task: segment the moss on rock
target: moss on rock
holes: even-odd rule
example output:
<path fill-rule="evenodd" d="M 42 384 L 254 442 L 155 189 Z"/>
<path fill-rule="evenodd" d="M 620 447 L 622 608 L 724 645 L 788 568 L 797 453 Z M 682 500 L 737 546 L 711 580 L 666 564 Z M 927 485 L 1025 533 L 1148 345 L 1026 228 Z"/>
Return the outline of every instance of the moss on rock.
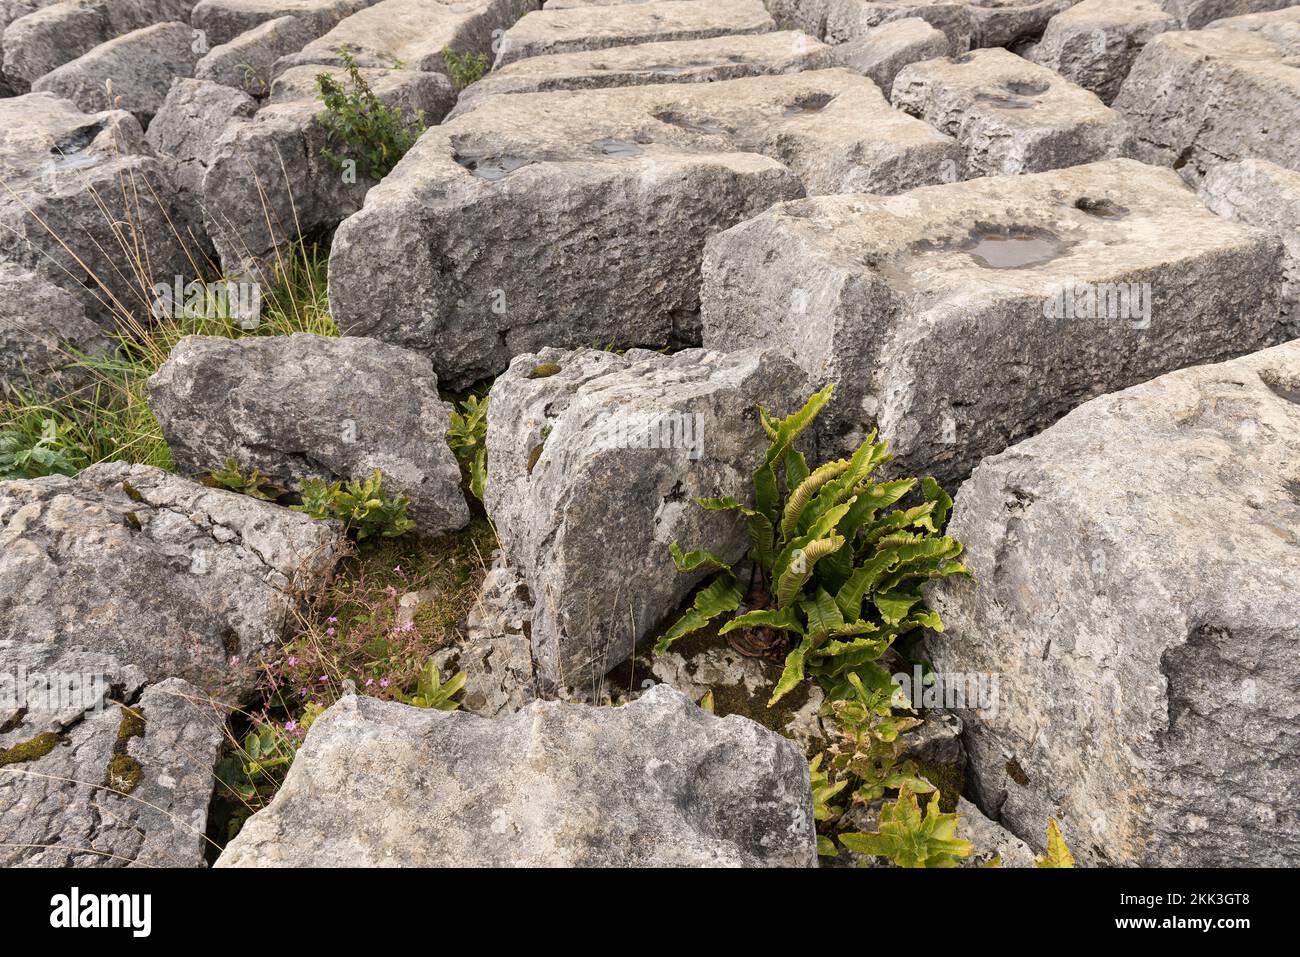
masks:
<path fill-rule="evenodd" d="M 0 767 L 37 760 L 51 752 L 59 741 L 59 735 L 51 730 L 39 734 L 26 742 L 22 742 L 8 749 L 0 751 Z"/>

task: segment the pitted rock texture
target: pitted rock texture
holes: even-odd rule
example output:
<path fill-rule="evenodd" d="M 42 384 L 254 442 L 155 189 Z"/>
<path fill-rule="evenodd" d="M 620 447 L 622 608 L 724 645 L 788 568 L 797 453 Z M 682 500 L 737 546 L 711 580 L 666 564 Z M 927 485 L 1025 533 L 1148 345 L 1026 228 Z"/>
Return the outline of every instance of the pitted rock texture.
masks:
<path fill-rule="evenodd" d="M 74 479 L 58 476 L 0 483 L 0 640 L 46 643 L 65 649 L 88 648 L 138 665 L 149 680 L 181 676 L 208 695 L 223 699 L 235 698 L 251 690 L 257 678 L 253 660 L 264 644 L 282 639 L 300 592 L 316 587 L 332 568 L 342 546 L 337 526 L 230 492 L 208 488 L 150 467 L 110 463 L 91 466 Z"/>
<path fill-rule="evenodd" d="M 94 320 L 112 331 L 120 318 L 148 300 L 139 277 L 142 273 L 168 281 L 174 276 L 192 276 L 193 268 L 187 249 L 190 215 L 176 200 L 169 162 L 154 157 L 136 120 L 124 110 L 85 114 L 71 103 L 44 92 L 0 99 L 0 165 L 6 188 L 0 192 L 0 260 L 33 270 L 77 294 Z"/>
<path fill-rule="evenodd" d="M 1300 6 L 1278 11 L 1219 20 L 1202 31 L 1162 33 L 1147 44 L 1138 56 L 1113 106 L 1126 117 L 1133 139 L 1133 156 L 1154 164 L 1176 167 L 1188 182 L 1198 183 L 1216 163 L 1249 158 L 1263 159 L 1289 169 L 1300 170 L 1300 125 L 1294 122 L 1296 105 L 1300 100 Z"/>
<path fill-rule="evenodd" d="M 741 717 L 717 719 L 661 685 L 629 705 L 603 708 L 538 701 L 509 718 L 486 719 L 463 713 L 416 709 L 368 698 L 343 698 L 313 724 L 283 786 L 268 808 L 253 816 L 219 858 L 216 866 L 551 866 L 623 867 L 650 866 L 817 866 L 807 762 L 795 744 Z"/>
<path fill-rule="evenodd" d="M 503 35 L 496 57 L 497 67 L 530 57 L 596 50 L 622 45 L 762 33 L 777 29 L 761 0 L 712 0 L 705 4 L 692 0 L 649 0 L 642 3 L 595 5 L 576 5 L 558 8 L 552 5 L 524 16 Z"/>
<path fill-rule="evenodd" d="M 1300 345 L 1291 343 L 1233 361 L 1181 370 L 1081 406 L 1044 433 L 983 462 L 959 493 L 948 531 L 966 544 L 965 558 L 978 582 L 933 586 L 928 595 L 947 629 L 929 648 L 938 673 L 1000 674 L 999 708 L 966 716 L 966 741 L 978 804 L 1016 834 L 1038 847 L 1046 819 L 1057 817 L 1079 862 L 1096 865 L 1199 866 L 1295 866 L 1300 859 L 1300 745 L 1294 647 L 1300 638 L 1300 493 Z"/>
<path fill-rule="evenodd" d="M 752 470 L 761 462 L 767 439 L 757 420 L 757 404 L 785 416 L 802 404 L 807 384 L 795 365 L 784 358 L 751 350 L 728 355 L 691 349 L 668 357 L 635 349 L 624 356 L 593 350 L 545 350 L 517 357 L 492 387 L 488 417 L 488 480 L 484 501 L 509 561 L 527 582 L 534 602 L 531 635 L 539 679 L 551 689 L 566 688 L 598 696 L 603 674 L 632 655 L 636 643 L 656 632 L 705 574 L 678 574 L 669 555 L 670 542 L 680 541 L 685 551 L 706 545 L 724 558 L 739 559 L 747 546 L 745 532 L 732 516 L 699 508 L 692 498 L 750 494 Z"/>
<path fill-rule="evenodd" d="M 142 670 L 94 652 L 59 650 L 51 644 L 0 640 L 0 705 L 0 851 L 0 867 L 200 867 L 205 865 L 207 811 L 215 783 L 214 769 L 225 732 L 223 711 L 212 706 L 202 692 L 176 677 L 146 687 Z"/>
<path fill-rule="evenodd" d="M 450 119 L 470 110 L 488 96 L 504 93 L 547 92 L 664 83 L 697 83 L 832 67 L 830 47 L 796 30 L 748 35 L 725 36 L 706 39 L 653 42 L 586 51 L 538 56 L 513 62 L 488 73 L 461 93 Z"/>
<path fill-rule="evenodd" d="M 108 356 L 114 344 L 86 314 L 85 307 L 75 295 L 33 272 L 9 263 L 0 262 L 0 396 L 17 392 L 29 395 L 60 396 L 90 383 L 94 376 L 88 371 L 74 366 L 83 359 Z"/>
<path fill-rule="evenodd" d="M 1280 241 L 1267 232 L 1222 220 L 1204 208 L 1173 172 L 1123 159 L 1037 174 L 978 179 L 886 197 L 858 196 L 823 197 L 783 204 L 710 240 L 704 266 L 705 343 L 716 348 L 739 341 L 786 352 L 807 371 L 817 386 L 836 381 L 836 396 L 821 417 L 821 432 L 840 454 L 857 447 L 874 421 L 896 457 L 888 468 L 904 475 L 932 474 L 950 487 L 964 479 L 979 460 L 1039 431 L 1088 398 L 1191 364 L 1221 360 L 1276 344 L 1288 334 L 1277 304 L 1282 281 Z"/>
<path fill-rule="evenodd" d="M 231 457 L 245 470 L 255 468 L 281 487 L 297 488 L 306 477 L 335 481 L 369 477 L 375 469 L 383 470 L 386 490 L 410 497 L 409 515 L 423 533 L 431 535 L 465 526 L 469 520 L 458 464 L 446 441 L 451 406 L 439 398 L 437 378 L 425 357 L 375 340 L 325 337 L 300 333 L 289 336 L 228 338 L 191 336 L 181 340 L 149 382 L 149 403 L 163 430 L 178 470 L 197 477 L 223 468 Z"/>
<path fill-rule="evenodd" d="M 1006 176 L 1073 166 L 1121 155 L 1127 134 L 1123 119 L 1095 96 L 1044 68 L 1002 49 L 975 50 L 957 57 L 927 60 L 904 67 L 894 80 L 890 99 L 895 107 L 927 121 L 943 132 L 955 137 L 965 152 L 968 176 Z"/>
<path fill-rule="evenodd" d="M 786 198 L 855 190 L 895 192 L 913 185 L 960 177 L 962 154 L 953 140 L 890 107 L 870 80 L 841 69 L 698 83 L 489 97 L 471 111 L 426 133 L 387 179 L 368 194 L 364 208 L 340 226 L 332 246 L 329 289 L 334 318 L 347 334 L 372 336 L 428 353 L 445 384 L 457 389 L 504 370 L 512 356 L 549 346 L 698 344 L 698 269 L 704 240 Z"/>
<path fill-rule="evenodd" d="M 973 48 L 1009 46 L 1024 38 L 1038 36 L 1053 15 L 1069 7 L 1073 0 L 883 0 L 771 0 L 769 8 L 778 21 L 796 26 L 835 44 L 862 39 L 871 29 L 906 18 L 921 18 L 943 32 L 949 40 L 949 53 L 957 54 Z"/>

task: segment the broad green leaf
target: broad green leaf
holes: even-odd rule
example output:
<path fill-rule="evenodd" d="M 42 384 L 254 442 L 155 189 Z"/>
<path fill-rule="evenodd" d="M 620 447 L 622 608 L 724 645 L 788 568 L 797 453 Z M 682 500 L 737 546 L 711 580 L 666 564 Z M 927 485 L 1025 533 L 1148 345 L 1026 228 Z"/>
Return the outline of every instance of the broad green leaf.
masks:
<path fill-rule="evenodd" d="M 683 553 L 678 543 L 674 541 L 669 546 L 671 556 L 678 571 L 684 573 L 694 572 L 702 568 L 709 569 L 715 569 L 730 572 L 732 567 L 721 558 L 712 552 L 706 549 L 695 550 L 688 553 Z"/>
<path fill-rule="evenodd" d="M 812 648 L 812 638 L 805 637 L 796 648 L 790 651 L 787 655 L 782 673 L 768 702 L 768 707 L 772 707 L 786 694 L 797 686 L 805 678 L 804 667 L 805 657 Z"/>
<path fill-rule="evenodd" d="M 720 636 L 741 628 L 752 627 L 771 627 L 779 630 L 794 631 L 802 635 L 804 630 L 795 608 L 789 608 L 780 610 L 755 610 L 737 616 L 723 626 L 719 631 Z"/>
<path fill-rule="evenodd" d="M 1046 854 L 1035 858 L 1035 866 L 1041 868 L 1074 868 L 1076 862 L 1064 839 L 1059 826 L 1055 819 L 1049 819 L 1047 830 L 1047 845 Z"/>
<path fill-rule="evenodd" d="M 723 572 L 709 585 L 696 595 L 693 605 L 656 643 L 655 654 L 665 653 L 673 642 L 706 626 L 710 621 L 722 614 L 733 611 L 740 606 L 742 596 L 735 578 L 728 572 Z"/>

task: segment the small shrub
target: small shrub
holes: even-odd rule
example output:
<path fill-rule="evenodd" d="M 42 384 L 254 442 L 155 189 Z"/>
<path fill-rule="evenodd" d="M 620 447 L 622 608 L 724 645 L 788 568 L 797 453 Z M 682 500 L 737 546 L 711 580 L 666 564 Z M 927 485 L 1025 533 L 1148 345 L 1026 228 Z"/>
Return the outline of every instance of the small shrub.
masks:
<path fill-rule="evenodd" d="M 390 495 L 383 490 L 383 473 L 377 468 L 369 478 L 330 483 L 319 479 L 305 479 L 301 484 L 302 504 L 291 508 L 316 519 L 334 519 L 342 522 L 346 531 L 360 541 L 375 536 L 390 538 L 401 536 L 414 529 L 415 523 L 406 516 L 409 498 L 404 495 Z"/>
<path fill-rule="evenodd" d="M 882 807 L 877 831 L 869 833 L 843 833 L 839 835 L 840 842 L 850 850 L 861 854 L 886 858 L 899 867 L 914 868 L 938 868 L 955 867 L 961 859 L 969 856 L 974 848 L 970 843 L 955 836 L 959 817 L 954 813 L 946 815 L 939 810 L 939 794 L 933 794 L 923 814 L 916 797 L 909 787 L 904 786 L 895 802 Z"/>
<path fill-rule="evenodd" d="M 708 548 L 684 553 L 675 541 L 669 548 L 679 572 L 716 569 L 719 574 L 696 596 L 693 606 L 658 641 L 656 652 L 746 603 L 748 609 L 725 623 L 719 634 L 738 632 L 749 648 L 776 649 L 790 635 L 796 640 L 768 704 L 774 704 L 809 675 L 819 681 L 831 701 L 852 696 L 851 675 L 871 690 L 891 687 L 889 672 L 876 663 L 900 637 L 922 626 L 942 631 L 940 616 L 925 607 L 920 585 L 929 579 L 968 572 L 957 560 L 963 545 L 940 533 L 953 501 L 931 477 L 920 481 L 921 504 L 906 508 L 892 508 L 918 485 L 916 478 L 874 482 L 870 473 L 891 459 L 886 446 L 870 437 L 853 456 L 810 469 L 794 443 L 830 399 L 833 386 L 826 386 L 793 415 L 777 421 L 760 408 L 760 420 L 772 443 L 753 478 L 755 504 L 752 508 L 733 498 L 696 499 L 698 506 L 711 510 L 736 512 L 746 520 L 750 544 L 748 553 L 750 586 L 746 594 L 739 585 L 742 569 L 734 569 Z M 784 474 L 784 495 L 778 480 Z"/>
<path fill-rule="evenodd" d="M 362 177 L 377 181 L 387 175 L 413 145 L 427 124 L 422 110 L 410 117 L 399 107 L 388 106 L 375 95 L 353 56 L 345 50 L 339 50 L 347 76 L 346 85 L 327 73 L 317 74 L 317 88 L 326 111 L 321 117 L 329 142 L 343 151 L 343 156 L 328 147 L 321 152 L 324 158 L 340 170 L 347 170 L 349 161 L 355 163 L 356 172 Z"/>
<path fill-rule="evenodd" d="M 458 54 L 448 46 L 442 52 L 454 90 L 459 92 L 480 79 L 488 70 L 490 63 L 488 55 L 484 53 L 472 53 Z"/>
<path fill-rule="evenodd" d="M 450 413 L 451 423 L 448 433 L 448 442 L 468 480 L 470 492 L 482 502 L 486 478 L 486 445 L 488 398 L 469 395 L 460 405 L 460 410 L 453 409 Z"/>

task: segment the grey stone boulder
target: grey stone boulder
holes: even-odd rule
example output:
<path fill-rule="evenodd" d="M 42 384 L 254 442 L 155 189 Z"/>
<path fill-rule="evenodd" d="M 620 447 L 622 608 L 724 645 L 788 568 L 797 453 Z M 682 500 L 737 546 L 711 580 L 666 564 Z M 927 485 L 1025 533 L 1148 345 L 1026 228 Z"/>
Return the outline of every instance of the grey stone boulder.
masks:
<path fill-rule="evenodd" d="M 1122 159 L 1025 176 L 976 179 L 887 197 L 839 196 L 785 203 L 710 240 L 703 269 L 705 344 L 716 349 L 737 341 L 781 350 L 799 362 L 817 386 L 837 382 L 836 395 L 819 420 L 827 452 L 856 449 L 874 423 L 896 456 L 889 468 L 906 475 L 933 474 L 950 490 L 981 460 L 1042 429 L 1085 400 L 1184 366 L 1228 358 L 1281 342 L 1288 334 L 1279 314 L 1281 242 L 1262 230 L 1228 222 L 1208 212 L 1173 172 Z"/>
<path fill-rule="evenodd" d="M 1035 866 L 1035 853 L 1031 846 L 997 823 L 964 797 L 959 797 L 956 810 L 959 820 L 958 837 L 973 844 L 972 854 L 961 862 L 963 867 L 977 867 L 990 866 L 995 859 L 1005 868 L 1030 868 Z"/>
<path fill-rule="evenodd" d="M 596 350 L 547 350 L 517 357 L 492 387 L 488 418 L 488 479 L 484 501 L 508 561 L 526 581 L 534 603 L 530 634 L 538 676 L 544 687 L 599 696 L 603 674 L 631 656 L 638 641 L 653 636 L 706 574 L 680 574 L 674 569 L 668 546 L 676 539 L 685 550 L 707 546 L 726 559 L 739 559 L 746 549 L 746 532 L 731 514 L 706 511 L 693 504 L 693 497 L 750 496 L 753 474 L 768 443 L 757 419 L 757 404 L 785 416 L 806 399 L 804 376 L 785 358 L 752 350 L 728 354 L 694 349 L 668 356 L 636 349 L 623 356 Z"/>
<path fill-rule="evenodd" d="M 277 62 L 283 57 L 297 51 L 319 35 L 314 20 L 285 15 L 258 25 L 227 42 L 211 48 L 195 65 L 194 77 L 232 87 L 260 99 L 269 94 Z"/>
<path fill-rule="evenodd" d="M 1217 21 L 1204 30 L 1162 33 L 1142 49 L 1113 105 L 1125 116 L 1133 136 L 1133 155 L 1149 163 L 1175 166 L 1189 183 L 1198 183 L 1210 168 L 1221 162 L 1254 157 L 1290 169 L 1300 169 L 1300 126 L 1294 122 L 1296 100 L 1300 99 L 1300 70 L 1294 63 L 1300 48 L 1300 6 L 1283 10 Z"/>
<path fill-rule="evenodd" d="M 921 18 L 943 32 L 950 42 L 948 53 L 957 54 L 973 48 L 1011 46 L 1025 38 L 1038 36 L 1053 15 L 1069 7 L 1074 0 L 969 0 L 791 0 L 769 0 L 769 9 L 779 22 L 791 24 L 834 44 L 856 41 L 881 25 L 908 18 Z"/>
<path fill-rule="evenodd" d="M 326 337 L 300 333 L 289 336 L 228 338 L 191 336 L 183 339 L 149 381 L 149 406 L 159 421 L 179 471 L 197 476 L 221 469 L 231 457 L 244 469 L 257 468 L 274 483 L 291 488 L 307 477 L 335 481 L 368 477 L 376 468 L 384 471 L 386 490 L 410 496 L 409 516 L 422 532 L 430 535 L 462 527 L 469 521 L 458 465 L 446 441 L 451 406 L 439 399 L 437 378 L 426 357 L 372 339 Z"/>
<path fill-rule="evenodd" d="M 257 110 L 257 103 L 251 96 L 233 87 L 202 79 L 182 78 L 173 83 L 148 128 L 146 139 L 154 151 L 172 160 L 172 175 L 179 198 L 193 209 L 199 208 L 203 198 L 203 183 L 217 139 L 232 124 L 251 119 Z"/>
<path fill-rule="evenodd" d="M 346 697 L 314 722 L 281 790 L 266 809 L 253 816 L 220 856 L 217 867 L 284 866 L 511 866 L 555 867 L 816 866 L 815 839 L 807 762 L 796 745 L 743 718 L 716 719 L 671 690 L 660 686 L 625 707 L 596 707 L 537 701 L 510 718 L 486 719 L 459 712 L 424 710 L 367 698 Z"/>
<path fill-rule="evenodd" d="M 175 78 L 192 76 L 199 54 L 195 49 L 191 29 L 186 23 L 166 22 L 136 30 L 102 44 L 82 56 L 59 67 L 35 81 L 31 88 L 36 92 L 49 92 L 71 101 L 86 112 L 107 108 L 129 110 L 146 128 L 162 104 Z"/>
<path fill-rule="evenodd" d="M 1030 58 L 1054 70 L 1072 82 L 1095 93 L 1107 104 L 1113 101 L 1138 54 L 1155 35 L 1172 30 L 1195 30 L 1220 17 L 1270 11 L 1288 5 L 1288 0 L 1148 0 L 1083 0 L 1052 18 Z"/>
<path fill-rule="evenodd" d="M 1014 175 L 1077 165 L 1121 155 L 1127 132 L 1122 118 L 1091 93 L 1059 77 L 1054 72 L 1001 49 L 975 50 L 954 58 L 932 59 L 904 67 L 896 76 L 890 97 L 894 107 L 926 120 L 944 133 L 954 136 L 965 151 L 968 176 Z"/>
<path fill-rule="evenodd" d="M 0 684 L 0 855 L 0 867 L 203 867 L 209 842 L 205 833 L 218 753 L 225 736 L 224 711 L 213 707 L 199 690 L 176 677 L 147 686 L 140 669 L 92 652 L 60 650 L 50 644 L 0 641 L 0 672 L 9 682 Z"/>
<path fill-rule="evenodd" d="M 799 31 L 777 32 L 645 43 L 594 50 L 538 56 L 514 62 L 494 70 L 462 92 L 449 119 L 468 111 L 488 96 L 506 93 L 544 92 L 664 83 L 696 83 L 763 75 L 791 73 L 831 67 L 831 48 Z"/>
<path fill-rule="evenodd" d="M 43 6 L 9 24 L 4 33 L 4 74 L 11 83 L 25 93 L 37 79 L 116 37 L 156 24 L 174 21 L 188 21 L 195 0 L 66 0 Z"/>
<path fill-rule="evenodd" d="M 1033 846 L 1040 846 L 1046 820 L 1056 817 L 1079 863 L 1096 865 L 1195 866 L 1295 866 L 1300 860 L 1300 824 L 1294 812 L 1300 786 L 1296 643 L 1300 638 L 1300 509 L 1296 465 L 1300 451 L 1300 345 L 1294 342 L 1228 362 L 1185 369 L 1082 405 L 1047 431 L 983 462 L 960 492 L 947 532 L 963 541 L 975 581 L 931 588 L 928 597 L 947 627 L 929 648 L 938 673 L 988 673 L 1000 675 L 999 708 L 964 715 L 974 796 L 984 810 Z"/>
<path fill-rule="evenodd" d="M 190 214 L 176 199 L 169 163 L 153 155 L 136 120 L 123 110 L 86 114 L 67 101 L 46 93 L 0 99 L 0 162 L 7 188 L 0 192 L 0 259 L 31 270 L 77 293 L 94 321 L 113 330 L 129 315 L 140 321 L 149 312 L 149 286 L 159 281 L 171 283 L 174 277 L 193 275 Z"/>
<path fill-rule="evenodd" d="M 343 548 L 337 527 L 248 497 L 205 487 L 151 467 L 108 463 L 91 466 L 74 479 L 58 476 L 0 483 L 0 640 L 47 643 L 62 649 L 87 648 L 140 666 L 148 680 L 182 676 L 206 694 L 228 701 L 250 691 L 257 679 L 254 658 L 264 645 L 284 637 L 300 594 L 319 585 Z"/>
<path fill-rule="evenodd" d="M 315 36 L 320 36 L 346 17 L 373 4 L 378 0 L 200 0 L 194 5 L 190 21 L 195 28 L 203 31 L 210 48 L 226 44 L 264 24 L 288 16 L 293 16 L 302 22 L 310 24 Z"/>
<path fill-rule="evenodd" d="M 0 0 L 0 96 L 11 96 L 20 92 L 4 75 L 3 68 L 4 34 L 9 24 L 18 19 L 61 0 Z"/>
<path fill-rule="evenodd" d="M 341 48 L 347 50 L 363 67 L 390 68 L 400 64 L 402 69 L 450 75 L 443 50 L 450 49 L 462 56 L 490 53 L 498 42 L 504 43 L 503 32 L 537 5 L 537 0 L 467 0 L 453 4 L 442 0 L 382 0 L 341 20 L 332 30 L 305 46 L 301 52 L 284 57 L 276 66 L 276 72 L 302 65 L 342 66 Z"/>
<path fill-rule="evenodd" d="M 839 44 L 832 48 L 832 56 L 835 64 L 859 72 L 873 80 L 886 96 L 891 90 L 896 76 L 901 69 L 910 64 L 948 55 L 950 48 L 948 38 L 939 30 L 921 18 L 907 18 L 888 22 L 869 30 L 859 38 Z"/>
<path fill-rule="evenodd" d="M 1274 234 L 1281 240 L 1284 251 L 1281 302 L 1284 319 L 1290 329 L 1285 338 L 1300 338 L 1300 172 L 1281 168 L 1264 160 L 1248 159 L 1212 167 L 1200 186 L 1199 193 L 1208 208 L 1231 220 L 1262 228 Z"/>
<path fill-rule="evenodd" d="M 373 181 L 358 171 L 341 168 L 323 154 L 329 148 L 343 160 L 353 159 L 344 144 L 331 143 L 321 119 L 323 109 L 315 83 L 321 73 L 342 77 L 342 71 L 336 67 L 304 66 L 287 70 L 274 81 L 269 99 L 249 122 L 236 117 L 221 130 L 212 146 L 203 180 L 202 214 L 207 235 L 211 237 L 224 271 L 228 275 L 257 275 L 267 279 L 287 244 L 316 230 L 328 230 L 359 209 Z M 411 124 L 437 122 L 453 106 L 455 95 L 448 80 L 440 74 L 367 68 L 361 72 L 374 93 L 384 104 L 399 109 Z"/>
<path fill-rule="evenodd" d="M 72 293 L 30 270 L 0 261 L 0 395 L 19 391 L 25 394 L 60 396 L 88 384 L 93 377 L 90 371 L 71 367 L 83 357 L 94 358 L 108 356 L 114 344 L 87 315 L 84 304 Z"/>
<path fill-rule="evenodd" d="M 699 344 L 698 267 L 706 238 L 758 213 L 775 202 L 805 195 L 856 190 L 895 192 L 920 183 L 960 177 L 961 155 L 956 143 L 920 121 L 892 110 L 871 81 L 845 70 L 834 69 L 693 84 L 666 84 L 488 97 L 473 110 L 428 131 L 386 180 L 368 194 L 364 208 L 340 226 L 332 246 L 329 283 L 333 315 L 347 333 L 383 339 L 430 354 L 442 381 L 456 389 L 502 371 L 514 355 L 550 346 Z"/>
<path fill-rule="evenodd" d="M 580 5 L 558 8 L 549 5 L 544 9 L 528 13 L 505 32 L 497 50 L 496 67 L 534 56 L 596 50 L 624 45 L 663 41 L 703 39 L 712 37 L 761 33 L 773 30 L 777 27 L 761 0 L 713 0 L 705 4 L 692 0 L 648 0 L 648 2 L 590 6 Z"/>

